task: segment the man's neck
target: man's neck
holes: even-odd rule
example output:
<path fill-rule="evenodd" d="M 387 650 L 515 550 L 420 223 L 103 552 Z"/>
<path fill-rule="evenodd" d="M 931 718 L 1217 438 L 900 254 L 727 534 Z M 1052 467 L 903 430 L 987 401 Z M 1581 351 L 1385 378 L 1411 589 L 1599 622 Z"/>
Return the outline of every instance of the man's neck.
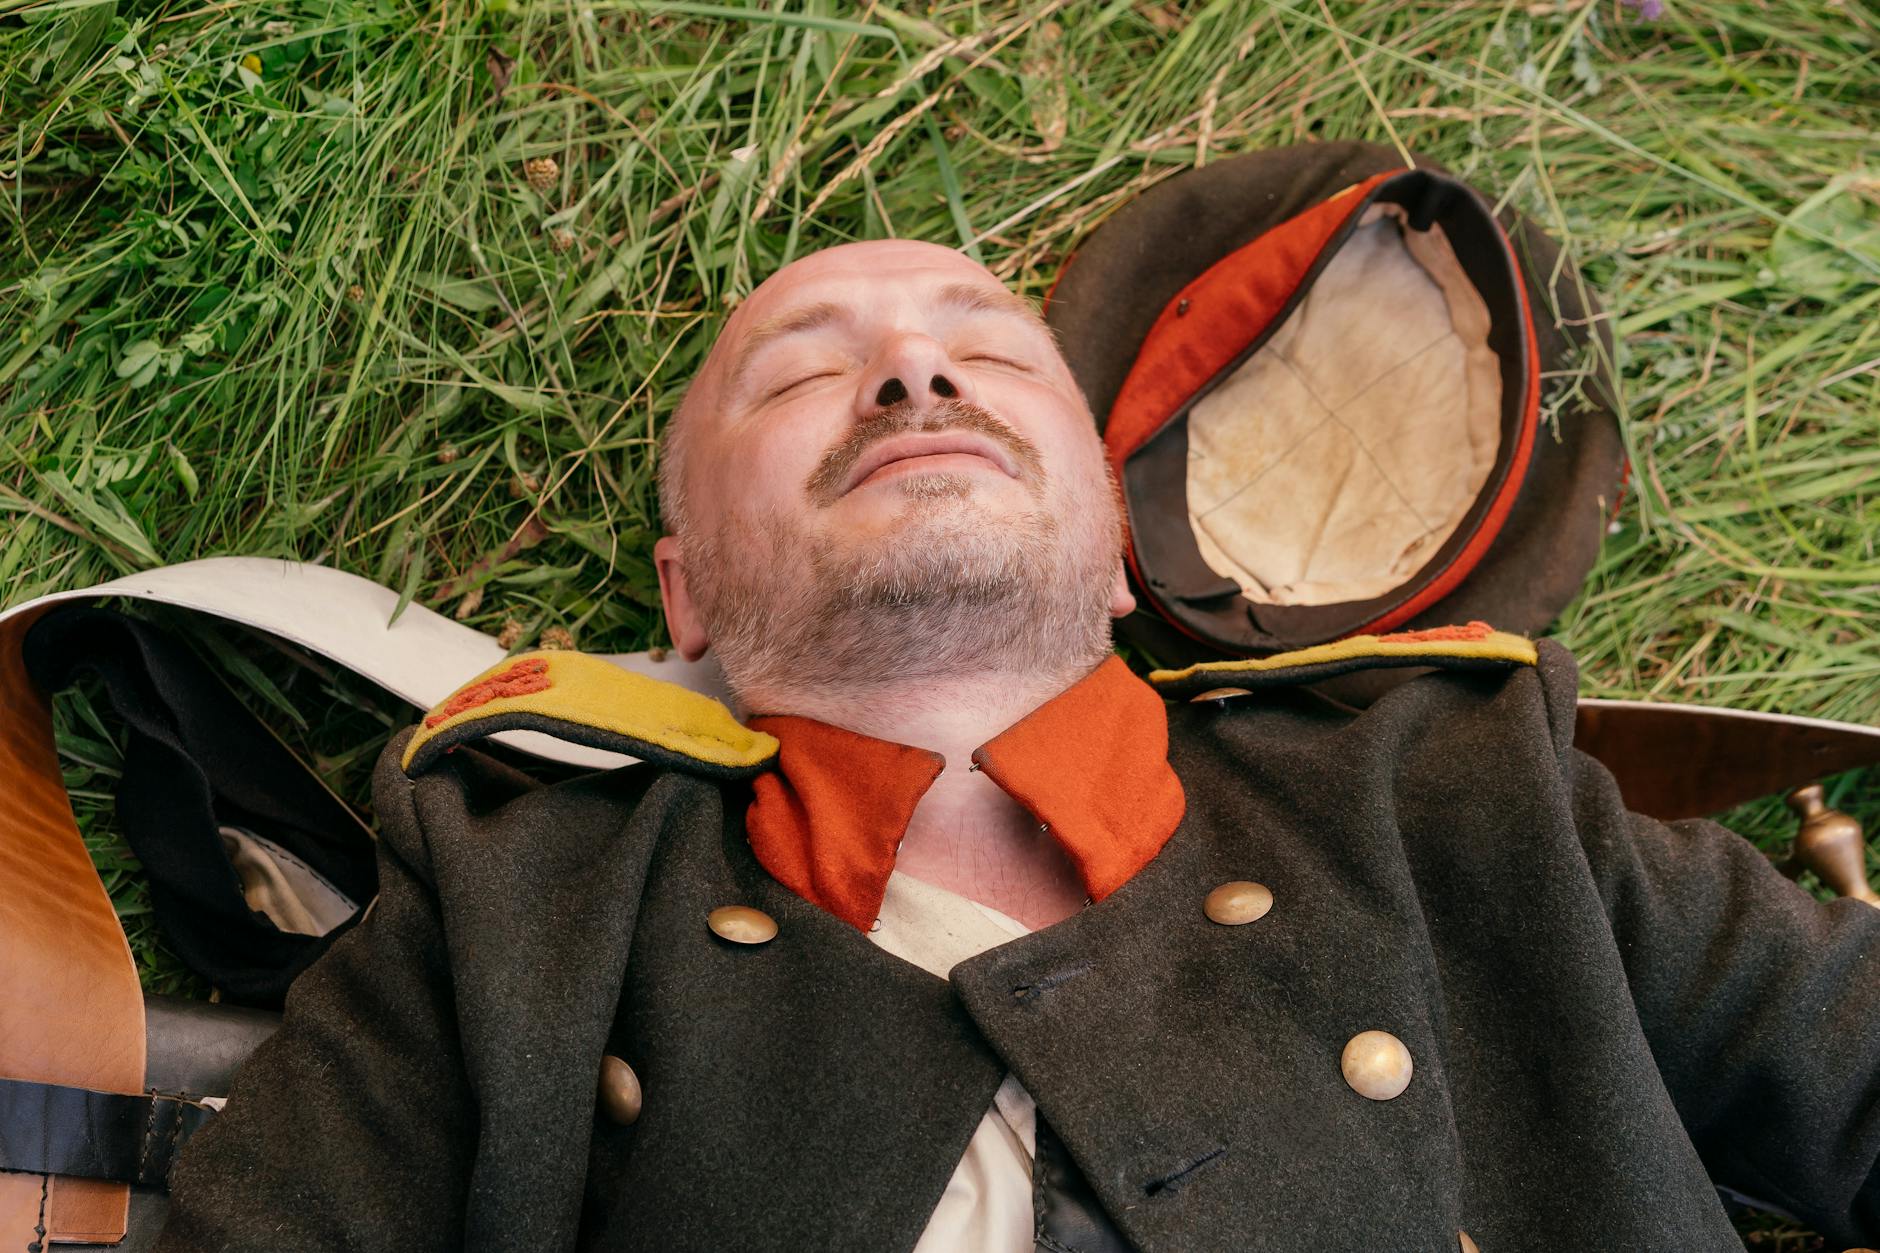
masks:
<path fill-rule="evenodd" d="M 1036 929 L 1074 914 L 1085 901 L 1085 889 L 1067 857 L 1036 820 L 988 778 L 972 768 L 972 752 L 1087 675 L 1092 667 L 1077 664 L 1052 673 L 987 673 L 948 679 L 926 678 L 810 692 L 749 692 L 746 703 L 755 710 L 810 718 L 862 734 L 940 753 L 946 767 L 915 809 L 897 858 L 897 870 L 975 900 Z"/>
<path fill-rule="evenodd" d="M 1050 672 L 988 672 L 958 677 L 922 677 L 890 681 L 859 682 L 845 687 L 747 689 L 740 704 L 753 713 L 790 715 L 809 718 L 871 737 L 942 753 L 951 769 L 957 759 L 961 770 L 969 765 L 971 752 L 1086 676 L 1092 667 L 1075 665 Z"/>

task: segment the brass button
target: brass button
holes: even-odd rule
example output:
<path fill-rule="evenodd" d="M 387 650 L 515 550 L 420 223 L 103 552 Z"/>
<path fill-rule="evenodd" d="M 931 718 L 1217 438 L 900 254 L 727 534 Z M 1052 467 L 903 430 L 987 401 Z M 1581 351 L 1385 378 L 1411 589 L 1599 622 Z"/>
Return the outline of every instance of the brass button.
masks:
<path fill-rule="evenodd" d="M 643 1104 L 643 1094 L 640 1082 L 634 1070 L 621 1058 L 605 1054 L 601 1064 L 598 1087 L 598 1100 L 608 1118 L 622 1126 L 632 1125 L 640 1115 Z"/>
<path fill-rule="evenodd" d="M 759 910 L 745 906 L 725 906 L 713 910 L 708 916 L 708 925 L 713 933 L 725 940 L 735 943 L 749 945 L 761 945 L 773 939 L 778 934 L 778 926 L 770 916 Z"/>
<path fill-rule="evenodd" d="M 1218 700 L 1251 694 L 1249 689 L 1234 687 L 1221 687 L 1208 690 L 1198 694 L 1191 698 L 1190 703 L 1200 703 L 1205 701 Z"/>
<path fill-rule="evenodd" d="M 1396 1036 L 1380 1030 L 1368 1030 L 1355 1035 L 1345 1046 L 1341 1060 L 1343 1075 L 1354 1091 L 1369 1099 L 1380 1101 L 1393 1099 L 1403 1092 L 1411 1080 L 1413 1067 L 1410 1052 Z"/>
<path fill-rule="evenodd" d="M 1215 923 L 1225 925 L 1238 925 L 1253 922 L 1266 915 L 1273 903 L 1273 896 L 1270 890 L 1262 884 L 1246 881 L 1234 881 L 1221 884 L 1210 892 L 1204 901 L 1204 913 Z"/>
<path fill-rule="evenodd" d="M 1466 1231 L 1458 1231 L 1458 1241 L 1460 1253 L 1479 1253 L 1479 1249 L 1475 1242 Z"/>

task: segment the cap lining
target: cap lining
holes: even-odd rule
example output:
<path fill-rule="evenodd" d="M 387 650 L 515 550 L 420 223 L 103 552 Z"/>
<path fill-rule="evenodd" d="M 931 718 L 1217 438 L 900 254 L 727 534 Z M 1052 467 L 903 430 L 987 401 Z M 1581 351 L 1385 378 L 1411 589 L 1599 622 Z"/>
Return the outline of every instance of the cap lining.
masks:
<path fill-rule="evenodd" d="M 1490 318 L 1486 303 L 1468 280 L 1439 223 L 1414 231 L 1402 205 L 1380 201 L 1367 206 L 1343 244 L 1268 339 L 1190 410 L 1186 486 L 1189 520 L 1203 561 L 1255 603 L 1299 605 L 1365 600 L 1388 593 L 1416 572 L 1454 532 L 1494 466 L 1499 443 L 1501 377 L 1487 338 Z"/>
<path fill-rule="evenodd" d="M 1131 532 L 1130 562 L 1150 606 L 1185 633 L 1228 652 L 1256 652 L 1300 646 L 1358 632 L 1391 629 L 1450 587 L 1471 569 L 1500 527 L 1528 465 L 1539 398 L 1529 306 L 1510 246 L 1485 204 L 1465 185 L 1427 170 L 1382 174 L 1328 200 L 1230 255 L 1181 291 L 1145 344 L 1117 402 L 1105 439 L 1120 466 Z M 1276 604 L 1248 600 L 1237 580 L 1223 576 L 1203 558 L 1187 508 L 1189 420 L 1193 411 L 1263 348 L 1315 286 L 1357 228 L 1365 209 L 1378 202 L 1401 205 L 1414 230 L 1440 224 L 1461 270 L 1491 312 L 1486 338 L 1500 374 L 1497 459 L 1460 522 L 1414 574 L 1376 597 L 1311 604 Z M 1261 250 L 1276 247 L 1275 264 L 1293 269 L 1285 299 L 1252 318 L 1267 297 L 1248 302 L 1238 283 L 1268 284 Z M 1239 335 L 1240 352 L 1220 355 L 1221 339 Z M 1228 325 L 1206 321 L 1224 310 L 1242 314 Z M 1197 325 L 1168 316 L 1182 303 Z M 1170 389 L 1174 378 L 1188 379 L 1182 397 Z M 1207 376 L 1196 373 L 1203 360 L 1217 361 Z"/>

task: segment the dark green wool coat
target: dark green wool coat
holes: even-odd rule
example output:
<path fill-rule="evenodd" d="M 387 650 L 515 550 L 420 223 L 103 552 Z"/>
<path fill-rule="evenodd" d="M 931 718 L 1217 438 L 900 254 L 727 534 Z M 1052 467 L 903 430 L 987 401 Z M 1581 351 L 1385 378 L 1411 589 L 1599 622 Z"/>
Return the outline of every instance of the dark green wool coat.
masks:
<path fill-rule="evenodd" d="M 1158 857 L 1115 894 L 1068 920 L 965 961 L 942 983 L 770 880 L 742 836 L 748 788 L 642 765 L 541 788 L 465 748 L 414 780 L 398 770 L 399 737 L 378 772 L 382 891 L 372 914 L 295 984 L 283 1027 L 239 1074 L 227 1109 L 181 1156 L 162 1250 L 904 1250 L 913 1246 L 1004 1072 L 1016 1072 L 1122 1234 L 1145 1250 L 1454 1250 L 1464 1229 L 1483 1250 L 1741 1250 L 1710 1179 L 1778 1204 L 1843 1242 L 1880 1237 L 1874 1166 L 1880 1147 L 1880 912 L 1854 901 L 1818 904 L 1737 837 L 1706 821 L 1663 825 L 1626 812 L 1606 771 L 1571 749 L 1576 675 L 1568 654 L 1543 642 L 1539 666 L 1416 677 L 1356 716 L 1304 692 L 1276 688 L 1228 703 L 1170 705 L 1171 760 L 1188 794 L 1188 815 Z M 1416 1069 L 1401 1097 L 1374 1103 L 1344 1084 L 1339 1055 L 1350 1036 L 1375 1027 L 1402 1038 Z M 645 1114 L 629 1129 L 596 1117 L 595 1077 L 604 1052 L 627 1058 L 645 1084 Z M 1210 888 L 1240 878 L 1268 884 L 1276 904 L 1258 923 L 1223 928 L 1201 912 Z M 759 906 L 782 927 L 768 946 L 732 947 L 707 932 L 705 913 L 726 902 Z"/>

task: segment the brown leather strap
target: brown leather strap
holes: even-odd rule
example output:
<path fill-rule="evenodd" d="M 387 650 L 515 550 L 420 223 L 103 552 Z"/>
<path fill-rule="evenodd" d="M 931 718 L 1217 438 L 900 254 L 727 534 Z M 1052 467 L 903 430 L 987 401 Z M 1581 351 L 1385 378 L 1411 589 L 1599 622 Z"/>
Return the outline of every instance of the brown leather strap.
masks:
<path fill-rule="evenodd" d="M 0 963 L 0 1003 L 7 1007 L 0 1043 L 0 1073 L 9 1078 L 129 1094 L 143 1092 L 145 1040 L 141 992 L 128 943 L 78 832 L 58 766 L 49 707 L 30 682 L 20 659 L 22 636 L 39 614 L 27 612 L 0 623 L 0 931 L 7 939 L 7 960 Z M 0 1178 L 0 1248 L 24 1248 L 37 1241 L 115 1242 L 126 1234 L 130 1188 L 121 1182 L 4 1173 Z"/>

